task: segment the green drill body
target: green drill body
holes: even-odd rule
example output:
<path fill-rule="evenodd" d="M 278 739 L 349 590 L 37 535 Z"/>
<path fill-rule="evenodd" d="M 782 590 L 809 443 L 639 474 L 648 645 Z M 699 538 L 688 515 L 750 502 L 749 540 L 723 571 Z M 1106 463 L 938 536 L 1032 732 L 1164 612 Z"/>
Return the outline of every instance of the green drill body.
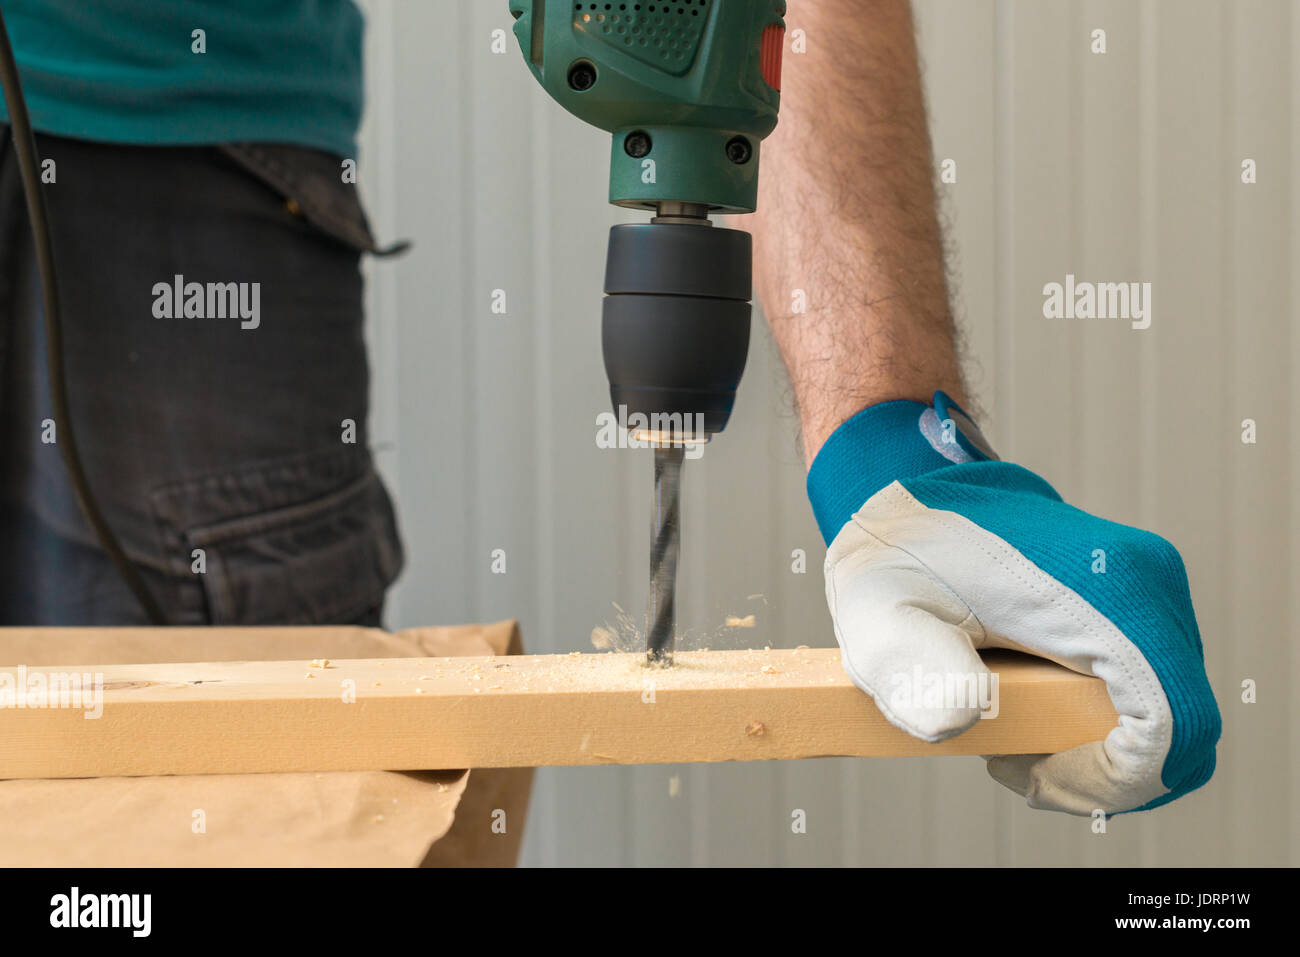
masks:
<path fill-rule="evenodd" d="M 785 0 L 714 0 L 666 3 L 583 3 L 560 0 L 511 0 L 514 30 L 533 75 L 556 101 L 581 120 L 613 134 L 609 199 L 615 205 L 654 209 L 664 202 L 692 203 L 727 212 L 751 212 L 756 208 L 759 144 L 775 127 L 778 117 L 780 52 L 784 27 Z M 627 149 L 627 136 L 639 132 L 648 135 L 652 149 L 640 157 Z M 750 157 L 737 164 L 727 147 L 739 138 L 749 145 Z M 765 57 L 776 61 L 765 68 Z"/>

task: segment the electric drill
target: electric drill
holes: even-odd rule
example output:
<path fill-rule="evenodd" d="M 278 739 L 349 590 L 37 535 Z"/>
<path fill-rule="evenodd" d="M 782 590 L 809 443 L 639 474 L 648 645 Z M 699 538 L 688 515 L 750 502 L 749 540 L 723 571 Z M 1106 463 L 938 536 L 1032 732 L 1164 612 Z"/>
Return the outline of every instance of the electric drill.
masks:
<path fill-rule="evenodd" d="M 676 567 L 680 540 L 679 505 L 680 475 L 687 445 L 704 442 L 727 425 L 748 353 L 753 252 L 748 232 L 712 226 L 709 213 L 750 213 L 756 206 L 760 143 L 777 125 L 786 0 L 680 0 L 648 3 L 511 0 L 514 30 L 529 68 L 547 92 L 576 117 L 612 133 L 609 199 L 615 205 L 655 212 L 651 222 L 613 226 L 608 239 L 601 342 L 613 406 L 635 437 L 655 449 L 647 645 L 650 663 L 671 664 Z"/>

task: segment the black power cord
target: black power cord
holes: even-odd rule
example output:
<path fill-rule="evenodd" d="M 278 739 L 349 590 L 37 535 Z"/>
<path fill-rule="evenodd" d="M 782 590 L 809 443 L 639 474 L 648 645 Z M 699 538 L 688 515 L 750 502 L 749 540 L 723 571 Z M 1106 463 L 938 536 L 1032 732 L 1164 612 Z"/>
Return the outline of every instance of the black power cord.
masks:
<path fill-rule="evenodd" d="M 54 417 L 59 431 L 57 442 L 80 509 L 93 530 L 101 546 L 133 593 L 151 623 L 155 625 L 167 625 L 166 618 L 154 596 L 126 554 L 102 514 L 86 478 L 76 445 L 69 407 L 63 357 L 61 315 L 48 219 L 39 179 L 38 155 L 16 63 L 4 21 L 0 14 L 0 85 L 9 114 L 13 144 L 21 176 L 41 282 L 46 336 L 46 357 Z"/>

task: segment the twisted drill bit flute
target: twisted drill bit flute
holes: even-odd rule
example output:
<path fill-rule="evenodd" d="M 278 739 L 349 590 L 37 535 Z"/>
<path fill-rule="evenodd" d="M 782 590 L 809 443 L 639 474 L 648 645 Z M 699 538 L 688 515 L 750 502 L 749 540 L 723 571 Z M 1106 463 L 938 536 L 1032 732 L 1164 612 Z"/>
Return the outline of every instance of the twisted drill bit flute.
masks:
<path fill-rule="evenodd" d="M 675 586 L 680 543 L 680 517 L 679 506 L 681 472 L 685 451 L 684 446 L 672 447 L 656 447 L 654 454 L 654 479 L 651 526 L 650 585 L 647 615 L 647 660 L 649 664 L 662 667 L 671 667 L 675 624 Z"/>

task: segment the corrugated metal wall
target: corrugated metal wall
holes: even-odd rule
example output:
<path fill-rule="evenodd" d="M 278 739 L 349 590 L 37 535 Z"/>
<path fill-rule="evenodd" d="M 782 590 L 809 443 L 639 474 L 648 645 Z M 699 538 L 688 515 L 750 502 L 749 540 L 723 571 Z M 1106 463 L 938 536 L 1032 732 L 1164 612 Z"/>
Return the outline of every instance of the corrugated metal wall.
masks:
<path fill-rule="evenodd" d="M 987 431 L 1002 455 L 1043 473 L 1075 505 L 1167 535 L 1185 554 L 1224 725 L 1217 776 L 1205 790 L 1153 814 L 1118 818 L 1099 836 L 1083 820 L 1031 811 L 989 781 L 978 758 L 542 770 L 527 828 L 528 864 L 1297 864 L 1300 835 L 1295 551 L 1300 525 L 1294 494 L 1300 471 L 1297 305 L 1300 301 L 1300 198 L 1294 185 L 1300 149 L 1300 5 L 1290 0 L 917 0 L 937 159 L 957 160 L 957 183 L 943 187 L 957 277 L 955 300 L 969 337 L 973 384 L 991 418 Z M 368 0 L 370 105 L 363 137 L 362 186 L 380 234 L 416 240 L 407 258 L 370 267 L 376 454 L 399 500 L 409 565 L 390 603 L 390 626 L 519 617 L 531 651 L 582 650 L 615 601 L 638 614 L 644 605 L 650 468 L 647 453 L 597 449 L 594 419 L 608 404 L 597 330 L 606 226 L 621 216 L 606 206 L 608 140 L 556 108 L 532 82 L 513 43 L 505 0 Z M 823 550 L 806 502 L 788 390 L 766 329 L 755 340 L 732 427 L 686 472 L 680 620 L 701 630 L 716 629 L 726 614 L 757 612 L 759 627 L 744 638 L 775 645 L 833 644 L 819 574 Z M 1045 320 L 1042 287 L 1070 273 L 1083 280 L 1152 282 L 1153 323 L 1143 332 L 1122 322 Z M 807 834 L 790 832 L 794 808 L 807 811 Z M 1258 682 L 1258 703 L 1241 703 L 1243 680 Z M 1242 420 L 1256 420 L 1258 442 L 1242 444 Z M 1243 160 L 1257 162 L 1258 183 L 1241 183 Z M 807 550 L 809 572 L 792 572 L 793 550 Z M 1090 52 L 1095 29 L 1106 30 L 1106 54 Z M 490 572 L 496 548 L 505 550 L 506 574 Z M 506 314 L 492 312 L 493 290 L 505 290 Z M 802 0 L 790 0 L 789 26 L 798 27 Z M 505 53 L 493 52 L 495 30 L 506 31 Z"/>

